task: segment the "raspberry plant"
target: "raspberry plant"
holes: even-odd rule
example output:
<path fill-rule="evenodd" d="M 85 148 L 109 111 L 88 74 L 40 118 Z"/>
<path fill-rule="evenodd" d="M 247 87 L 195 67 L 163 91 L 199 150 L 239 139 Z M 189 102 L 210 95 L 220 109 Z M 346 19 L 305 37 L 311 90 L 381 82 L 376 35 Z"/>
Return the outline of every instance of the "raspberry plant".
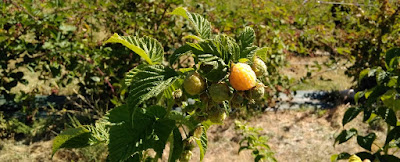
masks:
<path fill-rule="evenodd" d="M 188 20 L 193 28 L 196 35 L 190 35 L 185 37 L 189 42 L 175 50 L 173 54 L 169 56 L 168 63 L 165 61 L 163 47 L 157 40 L 149 37 L 121 36 L 115 34 L 104 43 L 120 43 L 142 57 L 143 63 L 126 73 L 125 83 L 129 88 L 129 94 L 126 103 L 109 111 L 105 117 L 97 122 L 95 126 L 82 126 L 65 130 L 55 138 L 53 145 L 53 154 L 61 148 L 75 148 L 104 143 L 108 144 L 108 161 L 142 161 L 162 158 L 164 147 L 169 143 L 169 152 L 168 161 L 189 161 L 192 155 L 191 151 L 196 143 L 200 150 L 200 160 L 202 160 L 207 150 L 207 129 L 214 124 L 221 124 L 232 110 L 242 108 L 248 103 L 263 102 L 265 85 L 271 85 L 265 75 L 267 71 L 265 63 L 270 56 L 267 47 L 261 48 L 253 45 L 255 33 L 251 27 L 247 27 L 235 38 L 222 34 L 212 34 L 211 23 L 198 14 L 189 12 L 180 7 L 169 14 L 181 16 Z M 182 56 L 194 58 L 195 65 L 185 68 L 175 68 Z M 149 156 L 149 150 L 155 150 L 155 156 Z M 258 75 L 252 70 L 251 65 L 257 69 L 258 73 L 263 75 Z M 257 60 L 257 64 L 253 64 L 253 60 Z"/>
<path fill-rule="evenodd" d="M 377 67 L 364 69 L 359 76 L 360 81 L 366 77 L 372 77 L 376 79 L 376 86 L 372 88 L 357 92 L 355 95 L 356 106 L 348 109 L 345 113 L 342 122 L 343 126 L 350 122 L 362 112 L 363 112 L 363 121 L 371 121 L 384 120 L 386 127 L 386 136 L 384 144 L 381 144 L 373 142 L 379 137 L 375 133 L 371 132 L 365 135 L 353 128 L 346 130 L 346 129 L 341 132 L 335 140 L 335 144 L 337 143 L 341 144 L 347 141 L 353 137 L 356 137 L 358 145 L 366 150 L 354 154 L 363 160 L 367 159 L 373 161 L 400 161 L 400 158 L 395 156 L 394 153 L 397 152 L 400 147 L 400 123 L 398 120 L 399 116 L 400 104 L 399 95 L 400 97 L 400 48 L 394 48 L 387 51 L 386 54 L 384 67 Z M 349 153 L 344 152 L 340 154 L 332 156 L 332 161 L 343 159 L 351 158 Z M 371 148 L 373 144 L 374 144 L 380 148 L 375 151 Z"/>

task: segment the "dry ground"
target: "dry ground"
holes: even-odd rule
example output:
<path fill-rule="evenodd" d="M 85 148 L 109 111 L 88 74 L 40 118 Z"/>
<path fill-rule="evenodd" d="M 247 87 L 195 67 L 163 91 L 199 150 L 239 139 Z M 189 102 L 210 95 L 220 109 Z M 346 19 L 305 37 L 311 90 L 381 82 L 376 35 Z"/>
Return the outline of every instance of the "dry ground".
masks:
<path fill-rule="evenodd" d="M 334 138 L 339 134 L 342 129 L 341 122 L 342 117 L 345 111 L 349 106 L 347 105 L 342 105 L 337 108 L 329 110 L 318 110 L 320 111 L 304 110 L 281 111 L 275 112 L 265 112 L 247 122 L 249 126 L 264 128 L 263 134 L 270 137 L 268 144 L 270 145 L 275 154 L 277 161 L 313 161 L 317 162 L 324 161 L 330 161 L 330 156 L 345 151 L 353 153 L 363 150 L 357 144 L 355 138 L 344 144 L 333 146 Z M 11 141 L 0 141 L 0 161 L 85 161 L 92 155 L 86 155 L 86 159 L 83 155 L 82 151 L 64 149 L 56 153 L 53 159 L 50 159 L 51 151 L 51 141 L 47 141 L 39 142 L 28 145 L 17 144 Z M 242 152 L 238 154 L 237 134 L 232 120 L 227 120 L 223 126 L 212 126 L 208 132 L 209 140 L 209 147 L 204 160 L 206 162 L 234 162 L 253 161 L 252 156 L 249 152 Z M 346 126 L 346 128 L 357 127 L 360 133 L 365 134 L 372 131 L 377 133 L 379 139 L 374 143 L 379 146 L 384 142 L 383 133 L 384 129 L 380 130 L 369 130 L 367 124 L 362 123 L 361 115 Z M 195 149 L 193 161 L 199 161 L 198 150 Z M 374 144 L 373 149 L 378 149 Z"/>
<path fill-rule="evenodd" d="M 334 90 L 341 90 L 348 89 L 354 85 L 352 78 L 345 75 L 345 70 L 352 64 L 345 59 L 336 58 L 337 62 L 332 64 L 331 66 L 325 66 L 322 64 L 330 64 L 331 62 L 328 56 L 302 57 L 295 57 L 291 56 L 293 57 L 288 58 L 289 65 L 285 68 L 280 71 L 284 74 L 296 81 L 293 85 L 292 90 L 328 90 L 326 91 Z M 311 71 L 312 77 L 304 82 L 297 82 L 300 78 L 305 77 L 308 71 Z M 321 68 L 318 69 L 315 63 L 319 64 Z"/>

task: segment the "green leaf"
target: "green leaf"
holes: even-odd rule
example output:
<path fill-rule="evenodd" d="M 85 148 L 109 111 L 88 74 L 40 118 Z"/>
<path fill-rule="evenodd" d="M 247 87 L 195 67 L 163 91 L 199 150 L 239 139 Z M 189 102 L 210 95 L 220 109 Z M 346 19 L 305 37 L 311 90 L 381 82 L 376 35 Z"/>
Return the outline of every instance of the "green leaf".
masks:
<path fill-rule="evenodd" d="M 357 136 L 357 143 L 362 147 L 367 150 L 371 151 L 371 147 L 373 142 L 376 138 L 376 134 L 374 133 L 369 133 L 368 135 L 364 136 Z"/>
<path fill-rule="evenodd" d="M 238 60 L 238 62 L 243 63 L 251 62 L 250 61 L 250 60 L 246 58 L 242 58 Z"/>
<path fill-rule="evenodd" d="M 392 90 L 388 90 L 385 94 L 383 94 L 380 98 L 384 104 L 386 106 L 394 110 L 395 111 L 396 111 L 400 110 L 400 100 L 395 98 L 397 97 L 395 96 L 399 95 L 395 89 L 390 89 Z"/>
<path fill-rule="evenodd" d="M 161 158 L 163 153 L 163 151 L 167 142 L 168 138 L 170 135 L 173 129 L 176 128 L 174 119 L 173 121 L 167 118 L 157 120 L 154 124 L 154 133 L 157 137 L 158 139 L 154 141 L 153 145 L 154 151 L 158 152 L 157 153 L 157 158 Z M 164 107 L 163 109 L 165 110 Z"/>
<path fill-rule="evenodd" d="M 109 153 L 108 158 L 112 161 L 123 161 L 129 158 L 133 154 L 138 151 L 135 147 L 138 139 L 138 133 L 131 133 L 135 131 L 132 124 L 132 108 L 127 107 L 127 104 L 119 107 L 112 109 L 109 114 L 109 118 L 111 123 L 116 124 L 111 127 L 109 132 L 110 134 L 110 141 L 108 145 L 108 149 Z"/>
<path fill-rule="evenodd" d="M 386 86 L 393 88 L 396 86 L 397 86 L 398 82 L 398 78 L 399 80 L 398 76 L 394 76 L 390 77 L 390 80 L 389 80 Z"/>
<path fill-rule="evenodd" d="M 52 152 L 52 157 L 56 152 L 56 151 L 60 149 L 61 148 L 79 148 L 89 146 L 90 132 L 86 129 L 82 127 L 77 127 L 79 128 L 70 128 L 65 130 L 57 136 L 55 138 L 53 141 Z"/>
<path fill-rule="evenodd" d="M 153 97 L 157 96 L 172 85 L 177 78 L 178 74 L 173 70 L 168 68 L 164 68 L 164 66 L 160 65 L 139 65 L 129 72 L 125 80 L 126 82 L 130 82 L 130 92 L 128 98 L 128 104 L 135 107 Z"/>
<path fill-rule="evenodd" d="M 367 100 L 365 104 L 367 106 L 373 105 L 372 104 L 377 102 L 380 97 L 381 96 L 385 94 L 389 88 L 385 86 L 381 85 L 379 85 L 369 90 L 365 93 L 365 98 L 366 96 Z M 368 96 L 367 94 L 368 92 Z"/>
<path fill-rule="evenodd" d="M 254 159 L 255 162 L 258 162 L 264 158 L 264 156 L 262 155 L 257 155 Z"/>
<path fill-rule="evenodd" d="M 183 150 L 183 143 L 181 134 L 178 128 L 174 128 L 172 136 L 173 136 L 172 141 L 170 144 L 170 150 L 169 157 L 168 161 L 170 162 L 174 162 L 178 160 L 176 159 L 179 159 L 181 154 Z"/>
<path fill-rule="evenodd" d="M 359 79 L 358 81 L 361 82 L 362 79 L 369 74 L 370 68 L 366 68 L 368 69 L 365 69 L 360 72 Z"/>
<path fill-rule="evenodd" d="M 169 61 L 170 65 L 173 65 L 181 56 L 186 55 L 189 51 L 193 50 L 193 47 L 189 46 L 191 45 L 186 44 L 182 46 L 175 50 L 173 54 L 171 56 L 170 54 Z"/>
<path fill-rule="evenodd" d="M 232 60 L 236 61 L 241 58 L 239 45 L 230 37 L 225 35 L 219 35 L 212 39 L 211 39 L 196 43 L 188 43 L 186 44 L 192 47 L 192 52 L 197 56 L 205 54 L 211 54 L 220 58 L 227 64 L 231 59 L 232 57 Z"/>
<path fill-rule="evenodd" d="M 353 136 L 357 134 L 357 130 L 353 128 L 349 130 L 343 130 L 338 136 L 335 140 L 335 141 L 334 145 L 335 144 L 338 142 L 339 142 L 339 144 L 343 143 L 347 141 L 353 137 Z"/>
<path fill-rule="evenodd" d="M 186 116 L 181 112 L 176 111 L 172 111 L 168 114 L 168 118 L 176 121 L 176 123 L 181 124 L 186 126 L 191 130 L 195 128 L 198 123 L 199 122 L 194 121 L 192 117 L 193 116 Z"/>
<path fill-rule="evenodd" d="M 178 89 L 182 86 L 184 80 L 183 77 L 184 76 L 180 77 L 174 80 L 169 87 L 164 90 L 164 92 L 163 97 L 167 99 L 173 99 L 173 92 Z"/>
<path fill-rule="evenodd" d="M 199 62 L 201 63 L 199 73 L 208 80 L 213 82 L 217 82 L 224 78 L 225 77 L 228 70 L 226 65 L 222 59 L 218 57 L 214 56 L 210 54 L 204 54 L 198 56 Z"/>
<path fill-rule="evenodd" d="M 355 118 L 362 110 L 361 108 L 357 107 L 352 107 L 350 108 L 346 111 L 342 120 L 342 124 L 343 126 Z"/>
<path fill-rule="evenodd" d="M 388 71 L 392 71 L 399 68 L 400 62 L 400 56 L 395 56 L 397 57 L 392 58 L 389 65 L 387 66 L 389 66 Z"/>
<path fill-rule="evenodd" d="M 354 97 L 354 99 L 356 103 L 357 105 L 359 100 L 362 96 L 363 98 L 365 94 L 365 91 L 360 91 L 356 93 Z"/>
<path fill-rule="evenodd" d="M 373 117 L 377 115 L 372 113 L 372 109 L 369 107 L 363 107 L 363 114 L 364 112 L 363 117 L 363 122 L 367 122 L 365 121 L 372 119 L 370 118 L 375 118 Z"/>
<path fill-rule="evenodd" d="M 247 26 L 239 35 L 237 39 L 237 41 L 239 45 L 241 50 L 243 50 L 247 48 L 248 47 L 252 46 L 253 43 L 255 39 L 255 32 L 252 28 Z"/>
<path fill-rule="evenodd" d="M 175 9 L 170 13 L 169 14 L 182 16 L 187 19 L 189 19 L 186 9 L 183 8 L 183 7 L 179 7 Z"/>
<path fill-rule="evenodd" d="M 349 162 L 362 162 L 361 158 L 356 155 L 351 155 L 349 159 Z"/>
<path fill-rule="evenodd" d="M 115 33 L 112 37 L 108 39 L 105 43 L 120 43 L 134 52 L 140 56 L 150 64 L 158 64 L 162 63 L 164 54 L 163 48 L 161 44 L 156 40 L 152 38 L 148 37 L 139 38 L 131 36 L 119 36 L 119 35 Z"/>
<path fill-rule="evenodd" d="M 331 162 L 336 162 L 336 161 L 350 158 L 351 155 L 349 153 L 343 152 L 342 153 L 333 155 L 331 157 Z"/>
<path fill-rule="evenodd" d="M 196 13 L 191 13 L 182 7 L 179 7 L 175 9 L 169 14 L 182 16 L 185 18 L 189 20 L 195 29 L 198 35 L 199 36 L 204 39 L 209 39 L 211 36 L 211 23 L 200 15 Z"/>
<path fill-rule="evenodd" d="M 397 122 L 396 114 L 395 113 L 392 109 L 383 107 L 380 107 L 376 113 L 377 115 L 381 116 L 384 121 L 388 124 L 392 126 L 396 126 Z"/>
<path fill-rule="evenodd" d="M 387 77 L 387 73 L 383 70 L 380 68 L 378 68 L 376 72 L 376 81 L 378 85 L 382 84 L 384 81 L 385 83 L 385 81 Z"/>
<path fill-rule="evenodd" d="M 183 40 L 188 39 L 193 39 L 199 41 L 200 41 L 204 40 L 199 37 L 194 35 L 188 35 L 186 36 L 185 36 L 181 39 L 185 39 Z"/>
<path fill-rule="evenodd" d="M 110 111 L 109 117 L 113 124 L 110 129 L 110 141 L 108 145 L 109 151 L 109 157 L 111 161 L 124 161 L 134 155 L 140 154 L 144 150 L 152 148 L 157 152 L 157 158 L 161 157 L 164 148 L 168 138 L 175 126 L 175 121 L 166 118 L 166 111 L 164 107 L 158 106 L 151 106 L 145 109 L 139 108 L 133 109 L 127 106 L 121 106 Z"/>
<path fill-rule="evenodd" d="M 203 128 L 201 137 L 199 138 L 201 139 L 195 139 L 198 146 L 200 150 L 200 161 L 202 161 L 207 150 L 207 146 L 208 140 L 206 132 L 207 132 L 208 127 L 201 127 Z"/>
<path fill-rule="evenodd" d="M 400 160 L 400 158 L 393 155 L 383 155 L 379 157 L 379 160 L 383 162 L 399 162 Z"/>
<path fill-rule="evenodd" d="M 399 57 L 400 55 L 400 48 L 393 48 L 389 50 L 386 52 L 386 54 L 385 61 L 388 66 L 390 65 L 391 60 L 395 57 Z"/>
<path fill-rule="evenodd" d="M 385 144 L 387 144 L 393 140 L 400 140 L 400 126 L 397 126 L 395 127 L 391 130 L 390 131 L 387 135 L 386 139 Z"/>
<path fill-rule="evenodd" d="M 373 93 L 376 88 L 375 86 L 374 88 L 368 89 L 365 93 L 365 95 L 364 95 L 367 100 L 372 93 L 372 91 Z"/>
<path fill-rule="evenodd" d="M 264 48 L 260 48 L 255 51 L 255 56 L 257 56 L 262 60 L 265 62 L 267 62 L 270 54 L 271 54 L 271 48 L 267 47 L 262 47 Z"/>
<path fill-rule="evenodd" d="M 359 152 L 354 155 L 356 155 L 362 159 L 374 159 L 374 155 L 370 154 L 372 153 L 366 152 Z"/>

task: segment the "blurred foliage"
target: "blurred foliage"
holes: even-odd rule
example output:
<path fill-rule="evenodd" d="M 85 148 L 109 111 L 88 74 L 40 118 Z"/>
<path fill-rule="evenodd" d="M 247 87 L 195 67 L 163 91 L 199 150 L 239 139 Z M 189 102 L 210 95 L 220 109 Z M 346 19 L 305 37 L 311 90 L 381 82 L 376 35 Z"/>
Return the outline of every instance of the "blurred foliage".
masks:
<path fill-rule="evenodd" d="M 37 1 L 23 0 L 17 1 L 5 0 L 0 2 L 1 11 L 0 22 L 0 94 L 7 103 L 1 105 L 1 111 L 5 112 L 5 119 L 10 118 L 13 113 L 17 112 L 30 119 L 21 121 L 25 124 L 32 125 L 35 118 L 42 109 L 33 104 L 36 94 L 69 95 L 74 95 L 69 98 L 74 105 L 65 107 L 69 109 L 89 111 L 91 115 L 102 116 L 109 109 L 123 102 L 126 91 L 123 81 L 126 72 L 136 66 L 141 59 L 126 48 L 119 45 L 103 45 L 104 38 L 108 38 L 113 33 L 118 33 L 124 35 L 151 35 L 165 44 L 166 51 L 171 51 L 180 41 L 177 36 L 181 34 L 179 29 L 173 30 L 176 24 L 174 20 L 164 18 L 171 7 L 183 3 L 179 0 L 153 1 L 136 0 L 112 1 Z M 51 93 L 35 87 L 28 92 L 23 91 L 16 93 L 11 90 L 19 85 L 29 85 L 37 81 L 48 81 L 41 87 L 51 87 Z M 79 85 L 74 94 L 66 94 L 59 90 L 71 84 Z M 37 78 L 26 77 L 29 73 L 35 73 Z"/>
<path fill-rule="evenodd" d="M 260 45 L 266 45 L 272 49 L 273 53 L 278 59 L 281 53 L 292 54 L 298 54 L 312 56 L 321 53 L 328 52 L 332 60 L 336 60 L 339 57 L 346 58 L 355 64 L 346 71 L 347 75 L 357 78 L 359 72 L 365 68 L 383 65 L 384 53 L 392 47 L 400 45 L 398 40 L 399 34 L 398 30 L 399 20 L 399 4 L 395 1 L 382 0 L 376 1 L 349 1 L 333 2 L 315 1 L 311 0 L 307 1 L 284 1 L 272 0 L 268 1 L 256 0 L 241 0 L 237 1 L 231 0 L 223 1 L 207 0 L 200 3 L 192 1 L 190 5 L 195 6 L 194 10 L 210 17 L 210 21 L 222 32 L 228 34 L 236 32 L 236 28 L 243 26 L 252 26 L 255 30 L 257 35 L 256 42 Z"/>
<path fill-rule="evenodd" d="M 252 151 L 252 153 L 255 162 L 264 161 L 276 162 L 277 161 L 274 156 L 274 154 L 271 149 L 267 142 L 268 142 L 268 136 L 264 135 L 261 134 L 262 128 L 251 127 L 247 125 L 247 123 L 236 120 L 235 121 L 235 129 L 237 132 L 242 138 L 239 143 L 240 147 L 238 151 L 239 154 L 241 151 L 248 150 Z"/>
<path fill-rule="evenodd" d="M 384 145 L 374 141 L 379 137 L 373 132 L 364 135 L 355 128 L 345 129 L 339 134 L 335 140 L 335 144 L 338 143 L 340 144 L 346 142 L 353 137 L 357 137 L 357 142 L 359 146 L 366 150 L 355 154 L 363 160 L 366 159 L 373 161 L 379 160 L 380 161 L 400 161 L 400 158 L 395 156 L 395 154 L 400 147 L 400 122 L 398 122 L 400 107 L 400 102 L 399 98 L 400 94 L 399 88 L 400 88 L 399 80 L 400 72 L 400 48 L 392 48 L 386 52 L 384 67 L 378 66 L 371 68 L 364 69 L 359 76 L 359 80 L 368 77 L 375 78 L 375 82 L 376 86 L 356 93 L 355 98 L 357 105 L 348 109 L 345 113 L 342 121 L 343 127 L 358 116 L 363 111 L 363 121 L 369 123 L 384 122 L 386 127 L 386 135 Z M 346 159 L 350 157 L 349 153 L 344 152 L 340 154 L 332 156 L 332 161 L 342 159 Z M 379 148 L 376 150 L 372 150 L 371 148 L 374 143 Z"/>

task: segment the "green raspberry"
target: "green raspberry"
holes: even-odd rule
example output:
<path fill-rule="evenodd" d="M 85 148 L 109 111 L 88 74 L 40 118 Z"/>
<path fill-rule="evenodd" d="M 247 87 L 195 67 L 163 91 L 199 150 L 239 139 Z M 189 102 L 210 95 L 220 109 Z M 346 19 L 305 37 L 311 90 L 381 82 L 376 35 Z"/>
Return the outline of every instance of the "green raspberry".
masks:
<path fill-rule="evenodd" d="M 197 95 L 204 91 L 206 88 L 206 84 L 204 79 L 197 73 L 193 73 L 193 74 L 188 76 L 185 80 L 183 84 L 183 86 L 186 92 L 191 95 Z"/>
<path fill-rule="evenodd" d="M 267 67 L 263 60 L 260 59 L 256 57 L 255 58 L 253 62 L 252 69 L 255 73 L 258 79 L 259 78 L 263 76 L 266 76 L 268 74 Z"/>
<path fill-rule="evenodd" d="M 189 162 L 190 161 L 193 154 L 191 150 L 184 150 L 181 155 L 180 160 L 179 158 L 180 162 Z"/>
<path fill-rule="evenodd" d="M 209 113 L 208 111 L 209 119 L 210 121 L 214 123 L 221 123 L 225 120 L 227 116 L 225 110 L 217 105 L 210 109 Z"/>
<path fill-rule="evenodd" d="M 241 104 L 242 105 L 244 101 L 244 97 L 242 96 L 245 95 L 241 92 L 235 92 L 231 100 L 231 102 L 230 102 L 232 107 L 235 108 L 241 108 Z"/>
<path fill-rule="evenodd" d="M 265 92 L 265 85 L 262 83 L 258 83 L 256 86 L 248 91 L 247 90 L 248 96 L 251 99 L 257 100 L 261 100 L 264 96 Z"/>
<path fill-rule="evenodd" d="M 223 82 L 219 83 L 215 83 L 210 86 L 208 91 L 210 95 L 210 96 L 213 101 L 218 103 L 227 100 L 231 99 L 230 98 L 231 93 L 229 88 L 227 84 Z"/>

